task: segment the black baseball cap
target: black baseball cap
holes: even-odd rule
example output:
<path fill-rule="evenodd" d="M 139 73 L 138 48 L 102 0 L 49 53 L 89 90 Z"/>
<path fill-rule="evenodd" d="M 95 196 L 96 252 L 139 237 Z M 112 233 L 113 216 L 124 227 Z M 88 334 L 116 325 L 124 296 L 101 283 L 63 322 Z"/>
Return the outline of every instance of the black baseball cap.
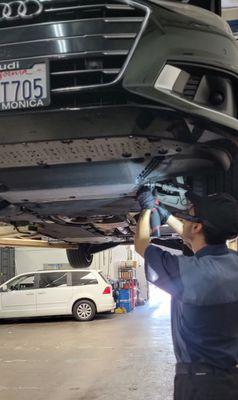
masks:
<path fill-rule="evenodd" d="M 217 235 L 221 236 L 227 239 L 230 239 L 238 235 L 238 201 L 232 196 L 226 193 L 214 194 L 202 197 L 190 192 L 187 192 L 186 197 L 191 202 L 194 207 L 195 211 L 195 216 L 200 220 L 202 224 Z"/>

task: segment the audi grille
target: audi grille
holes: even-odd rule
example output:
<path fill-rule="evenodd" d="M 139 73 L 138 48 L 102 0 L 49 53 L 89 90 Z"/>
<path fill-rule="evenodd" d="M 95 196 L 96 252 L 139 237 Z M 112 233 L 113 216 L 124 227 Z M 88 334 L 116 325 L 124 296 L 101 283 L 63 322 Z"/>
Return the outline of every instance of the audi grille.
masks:
<path fill-rule="evenodd" d="M 36 0 L 12 2 L 7 3 L 0 2 L 0 57 L 5 51 L 12 54 L 12 58 L 19 60 L 29 58 L 34 61 L 40 58 L 49 60 L 50 70 L 50 78 L 51 102 L 48 108 L 56 108 L 106 104 L 122 104 L 127 101 L 122 92 L 116 86 L 131 56 L 148 17 L 148 9 L 133 2 L 118 1 L 104 2 L 92 0 L 84 1 L 70 0 L 64 1 L 56 0 L 40 2 Z M 12 39 L 15 32 L 12 28 L 17 29 L 17 36 Z M 12 29 L 13 34 L 8 34 Z M 0 69 L 3 62 L 1 60 Z"/>

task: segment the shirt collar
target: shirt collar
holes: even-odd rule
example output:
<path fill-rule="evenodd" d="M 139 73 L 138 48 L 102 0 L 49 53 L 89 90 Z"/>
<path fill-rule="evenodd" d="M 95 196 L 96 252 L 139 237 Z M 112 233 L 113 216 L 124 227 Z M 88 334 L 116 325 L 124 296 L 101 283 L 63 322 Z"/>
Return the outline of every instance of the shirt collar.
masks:
<path fill-rule="evenodd" d="M 216 245 L 208 245 L 195 253 L 195 256 L 198 258 L 209 255 L 223 255 L 228 253 L 229 251 L 226 245 L 224 244 L 218 244 Z"/>

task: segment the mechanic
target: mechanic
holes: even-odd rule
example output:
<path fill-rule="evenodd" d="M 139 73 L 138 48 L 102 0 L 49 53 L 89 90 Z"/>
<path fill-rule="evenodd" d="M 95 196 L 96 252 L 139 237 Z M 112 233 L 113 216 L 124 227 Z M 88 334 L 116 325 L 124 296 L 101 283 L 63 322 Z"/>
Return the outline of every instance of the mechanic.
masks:
<path fill-rule="evenodd" d="M 237 236 L 238 228 L 238 203 L 232 196 L 225 194 L 219 194 L 203 197 L 190 194 L 189 198 L 188 209 L 177 217 L 173 215 L 162 205 L 156 205 L 156 198 L 148 188 L 142 188 L 138 193 L 137 197 L 142 210 L 138 224 L 135 240 L 136 251 L 145 259 L 145 268 L 147 280 L 169 293 L 172 297 L 171 313 L 174 350 L 177 362 L 174 389 L 174 400 L 238 400 L 238 256 L 237 252 L 227 249 L 226 240 Z M 180 235 L 193 251 L 194 255 L 190 257 L 182 255 L 177 256 L 163 250 L 159 246 L 150 244 L 150 218 L 156 207 L 161 220 L 161 224 L 167 223 Z"/>

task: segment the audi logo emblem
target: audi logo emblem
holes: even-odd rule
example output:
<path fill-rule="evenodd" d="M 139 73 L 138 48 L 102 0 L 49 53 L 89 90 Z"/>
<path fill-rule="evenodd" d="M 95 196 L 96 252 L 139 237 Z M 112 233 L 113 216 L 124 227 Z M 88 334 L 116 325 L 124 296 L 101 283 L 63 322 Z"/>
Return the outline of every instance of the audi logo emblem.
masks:
<path fill-rule="evenodd" d="M 0 22 L 3 21 L 12 21 L 22 19 L 26 19 L 35 17 L 39 15 L 43 10 L 43 5 L 40 1 L 36 0 L 25 0 L 19 1 L 21 0 L 17 1 L 11 1 L 7 3 L 0 3 Z"/>

